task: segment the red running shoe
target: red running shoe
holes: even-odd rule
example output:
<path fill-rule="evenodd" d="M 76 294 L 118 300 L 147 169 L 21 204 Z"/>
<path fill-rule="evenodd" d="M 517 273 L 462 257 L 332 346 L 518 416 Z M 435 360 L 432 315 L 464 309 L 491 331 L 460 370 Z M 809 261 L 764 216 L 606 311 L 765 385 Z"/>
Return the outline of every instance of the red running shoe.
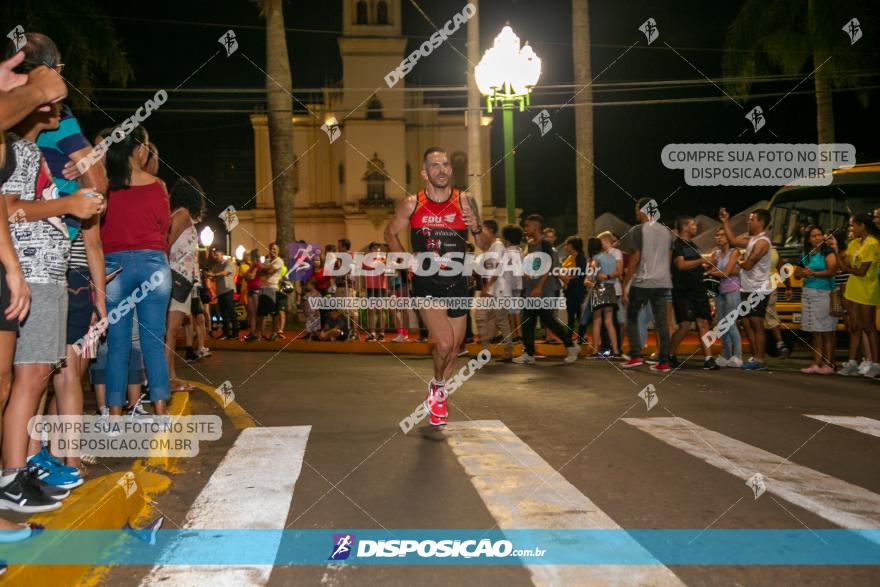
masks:
<path fill-rule="evenodd" d="M 447 398 L 447 394 L 444 386 L 432 379 L 429 385 L 428 394 L 424 404 L 428 412 L 430 425 L 439 426 L 445 425 L 448 417 Z"/>
<path fill-rule="evenodd" d="M 660 362 L 660 363 L 650 366 L 650 370 L 656 372 L 667 373 L 672 371 L 670 365 L 664 362 Z"/>
<path fill-rule="evenodd" d="M 639 367 L 644 365 L 644 361 L 639 357 L 633 357 L 628 360 L 620 364 L 622 368 L 630 368 Z"/>

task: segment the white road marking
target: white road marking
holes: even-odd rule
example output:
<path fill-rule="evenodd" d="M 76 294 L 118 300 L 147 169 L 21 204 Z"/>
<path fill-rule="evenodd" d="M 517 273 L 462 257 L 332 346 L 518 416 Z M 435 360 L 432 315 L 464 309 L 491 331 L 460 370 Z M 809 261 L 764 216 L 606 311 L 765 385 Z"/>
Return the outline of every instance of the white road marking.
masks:
<path fill-rule="evenodd" d="M 283 530 L 290 508 L 296 482 L 300 474 L 311 425 L 290 427 L 257 427 L 244 429 L 213 474 L 187 514 L 183 529 L 272 529 Z M 157 565 L 142 582 L 142 586 L 202 587 L 206 585 L 218 586 L 267 585 L 273 565 L 219 565 Z M 180 550 L 190 548 L 204 554 L 204 544 L 187 544 L 186 538 L 182 537 L 171 546 L 177 560 L 185 559 Z M 278 550 L 281 539 L 280 531 L 276 540 L 270 538 L 269 545 L 262 539 L 259 547 Z"/>
<path fill-rule="evenodd" d="M 491 421 L 454 422 L 447 425 L 445 431 L 449 444 L 467 473 L 481 498 L 501 529 L 620 529 L 617 524 L 501 422 Z M 683 585 L 676 575 L 658 561 L 656 565 L 527 565 L 535 585 Z M 631 549 L 642 548 L 634 542 Z"/>
<path fill-rule="evenodd" d="M 806 415 L 804 416 L 814 419 L 854 430 L 871 436 L 880 437 L 880 420 L 859 416 L 839 416 L 817 415 Z"/>
<path fill-rule="evenodd" d="M 792 463 L 779 456 L 705 428 L 680 418 L 623 418 L 624 421 L 660 440 L 746 481 L 757 472 L 763 475 L 766 490 L 843 528 L 852 529 L 877 528 L 880 524 L 880 495 L 807 467 Z"/>

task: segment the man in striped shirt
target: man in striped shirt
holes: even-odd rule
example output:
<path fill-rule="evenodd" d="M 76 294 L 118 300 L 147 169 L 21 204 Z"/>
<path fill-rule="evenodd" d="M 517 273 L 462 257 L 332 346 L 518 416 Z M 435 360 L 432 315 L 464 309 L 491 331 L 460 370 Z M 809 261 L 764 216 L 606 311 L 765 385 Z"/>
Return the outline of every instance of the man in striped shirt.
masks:
<path fill-rule="evenodd" d="M 76 415 L 70 412 L 82 409 L 82 391 L 81 378 L 89 362 L 76 354 L 74 343 L 84 338 L 96 314 L 95 321 L 106 317 L 105 292 L 105 267 L 99 229 L 101 214 L 84 221 L 69 215 L 63 218 L 71 242 L 67 278 L 68 304 L 66 341 L 68 352 L 67 361 L 53 374 L 53 386 L 56 392 L 48 409 L 49 414 Z M 42 131 L 35 140 L 47 163 L 60 198 L 74 194 L 81 186 L 93 186 L 98 194 L 106 194 L 108 182 L 103 160 L 98 161 L 80 174 L 75 163 L 88 156 L 93 147 L 83 134 L 76 118 L 66 105 L 61 105 L 59 128 Z M 67 465 L 79 467 L 79 458 L 68 458 Z M 58 397 L 66 398 L 63 405 L 58 405 Z M 63 64 L 54 64 L 59 74 Z M 34 43 L 39 44 L 40 38 L 35 35 Z"/>

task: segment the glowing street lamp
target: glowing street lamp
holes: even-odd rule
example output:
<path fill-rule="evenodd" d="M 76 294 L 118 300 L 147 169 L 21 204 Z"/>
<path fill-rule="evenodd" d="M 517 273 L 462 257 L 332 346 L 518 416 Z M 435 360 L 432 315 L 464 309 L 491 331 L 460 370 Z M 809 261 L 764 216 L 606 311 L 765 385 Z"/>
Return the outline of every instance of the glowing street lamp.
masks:
<path fill-rule="evenodd" d="M 238 261 L 242 261 L 246 252 L 246 247 L 245 249 L 244 245 L 239 245 L 235 250 L 235 256 Z"/>
<path fill-rule="evenodd" d="M 200 234 L 200 241 L 203 247 L 207 247 L 211 246 L 214 240 L 214 232 L 209 226 L 205 226 Z"/>
<path fill-rule="evenodd" d="M 541 61 L 528 44 L 521 47 L 519 37 L 515 34 L 510 26 L 506 24 L 495 39 L 493 46 L 486 51 L 474 71 L 476 84 L 481 93 L 486 96 L 488 112 L 492 112 L 493 106 L 502 108 L 505 161 L 505 195 L 508 223 L 514 223 L 515 205 L 515 169 L 512 155 L 514 138 L 513 133 L 513 110 L 516 106 L 521 112 L 529 103 L 530 90 L 536 85 L 541 73 Z"/>

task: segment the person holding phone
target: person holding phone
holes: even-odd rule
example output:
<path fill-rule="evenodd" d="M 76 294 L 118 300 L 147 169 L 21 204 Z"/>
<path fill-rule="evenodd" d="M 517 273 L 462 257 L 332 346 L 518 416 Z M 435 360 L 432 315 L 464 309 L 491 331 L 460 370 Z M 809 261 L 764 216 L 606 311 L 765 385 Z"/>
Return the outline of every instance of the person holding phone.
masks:
<path fill-rule="evenodd" d="M 860 375 L 872 378 L 880 374 L 880 364 L 878 364 L 878 337 L 875 325 L 876 306 L 880 303 L 880 282 L 878 282 L 878 267 L 880 267 L 880 231 L 867 213 L 860 213 L 851 217 L 849 223 L 852 237 L 845 251 L 840 252 L 837 239 L 830 234 L 827 241 L 837 257 L 842 271 L 849 273 L 844 293 L 850 337 L 849 359 L 837 373 L 846 376 L 855 376 Z M 858 363 L 859 357 L 865 357 L 862 362 Z"/>
<path fill-rule="evenodd" d="M 15 170 L 0 187 L 8 209 L 12 241 L 31 294 L 30 311 L 21 322 L 14 355 L 14 378 L 9 399 L 4 412 L 3 447 L 4 474 L 0 478 L 0 507 L 26 513 L 55 510 L 59 503 L 39 490 L 38 483 L 44 482 L 66 491 L 84 483 L 75 468 L 53 468 L 43 457 L 48 454 L 30 443 L 27 427 L 30 418 L 43 413 L 48 383 L 57 363 L 67 357 L 66 333 L 68 301 L 67 276 L 70 242 L 62 216 L 68 213 L 85 220 L 104 211 L 103 197 L 85 195 L 95 191 L 93 187 L 83 189 L 65 198 L 60 199 L 45 160 L 35 141 L 41 131 L 58 127 L 61 114 L 57 105 L 50 105 L 48 109 L 36 108 L 13 128 L 14 134 L 7 135 L 6 141 L 16 162 Z"/>
<path fill-rule="evenodd" d="M 167 402 L 170 397 L 169 375 L 164 346 L 167 310 L 172 289 L 172 277 L 167 255 L 171 219 L 169 197 L 164 183 L 145 169 L 149 155 L 149 135 L 143 126 L 137 126 L 122 140 L 112 144 L 105 155 L 110 187 L 106 217 L 101 228 L 101 235 L 108 272 L 121 267 L 123 271 L 107 285 L 108 313 L 118 308 L 118 319 L 108 326 L 107 402 L 111 415 L 122 415 L 128 381 L 127 377 L 132 344 L 133 311 L 123 311 L 123 302 L 132 299 L 136 308 L 141 344 L 151 399 L 156 415 L 167 416 Z"/>

